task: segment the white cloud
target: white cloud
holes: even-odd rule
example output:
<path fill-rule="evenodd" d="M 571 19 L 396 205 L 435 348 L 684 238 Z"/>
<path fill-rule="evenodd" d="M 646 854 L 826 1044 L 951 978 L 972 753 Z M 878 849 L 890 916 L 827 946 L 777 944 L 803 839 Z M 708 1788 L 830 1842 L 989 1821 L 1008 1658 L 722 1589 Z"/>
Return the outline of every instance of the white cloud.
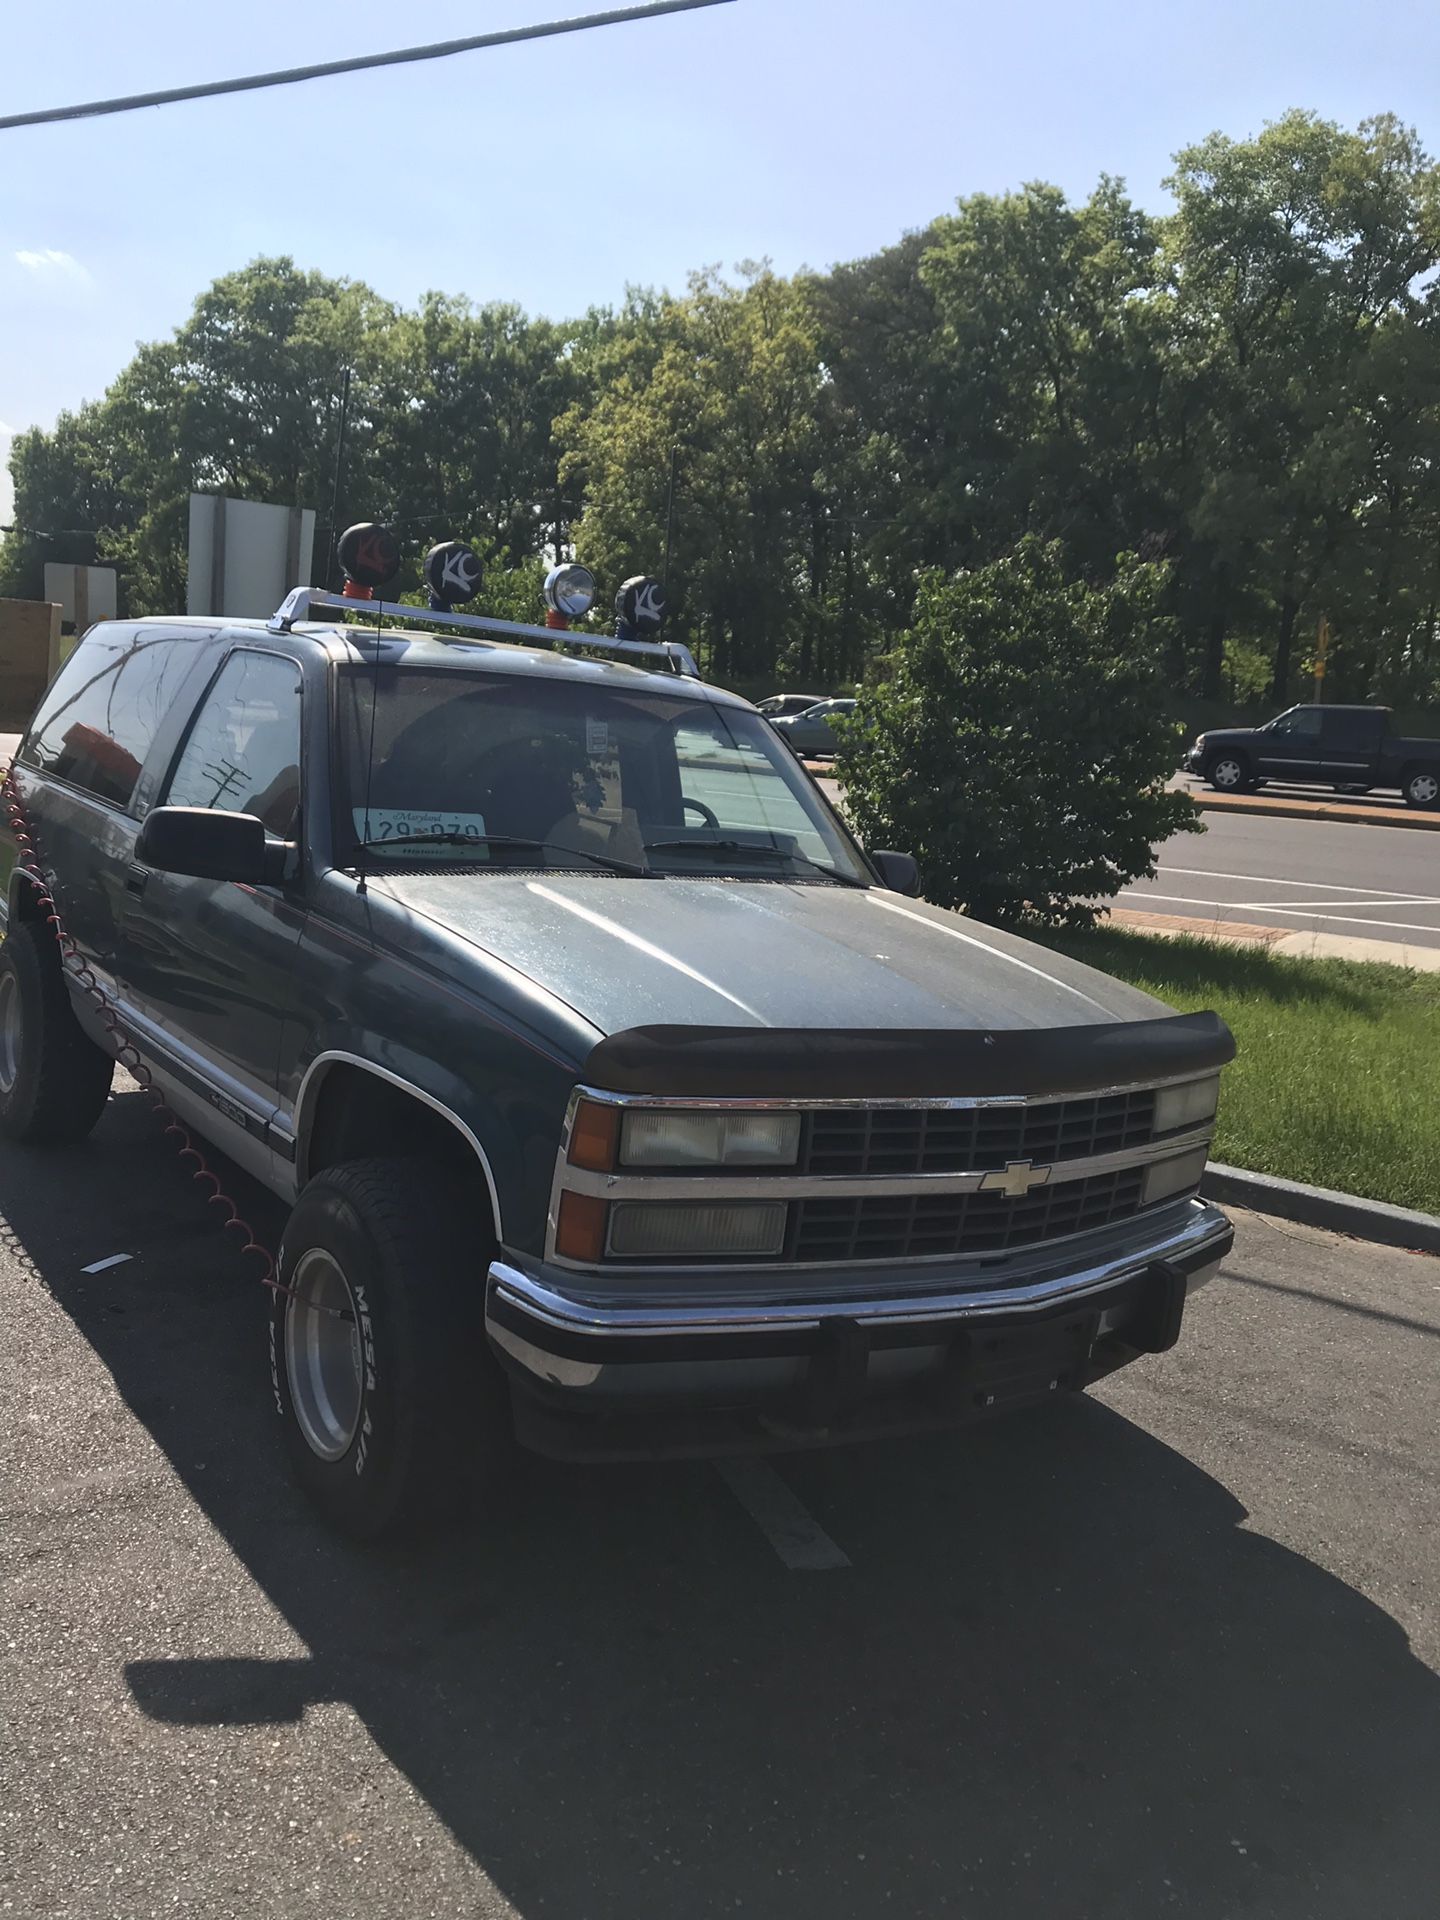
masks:
<path fill-rule="evenodd" d="M 73 283 L 86 283 L 91 279 L 88 271 L 71 253 L 53 247 L 34 250 L 16 250 L 14 258 L 22 268 L 42 279 L 67 281 Z"/>

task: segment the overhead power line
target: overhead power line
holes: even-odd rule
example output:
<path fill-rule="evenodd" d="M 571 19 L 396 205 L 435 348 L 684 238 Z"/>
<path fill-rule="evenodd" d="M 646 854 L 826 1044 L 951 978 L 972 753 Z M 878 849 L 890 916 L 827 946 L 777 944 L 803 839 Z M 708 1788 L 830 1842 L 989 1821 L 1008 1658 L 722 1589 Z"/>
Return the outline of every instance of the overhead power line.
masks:
<path fill-rule="evenodd" d="M 463 53 L 724 4 L 733 0 L 653 0 L 648 4 L 613 9 L 591 15 L 490 32 L 486 34 L 376 54 L 362 55 L 284 70 L 0 117 L 0 130 L 111 115 L 190 100 L 271 88 L 358 71 L 446 58 Z"/>

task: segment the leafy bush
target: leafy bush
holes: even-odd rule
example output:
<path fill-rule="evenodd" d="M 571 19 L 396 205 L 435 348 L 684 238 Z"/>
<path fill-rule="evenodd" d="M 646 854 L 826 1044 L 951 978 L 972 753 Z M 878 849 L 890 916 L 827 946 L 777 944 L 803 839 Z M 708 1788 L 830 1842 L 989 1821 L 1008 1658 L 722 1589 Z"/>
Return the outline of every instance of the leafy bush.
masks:
<path fill-rule="evenodd" d="M 1255 642 L 1227 636 L 1223 646 L 1222 680 L 1226 692 L 1232 700 L 1246 706 L 1254 706 L 1266 701 L 1270 689 L 1271 664 L 1269 651 Z"/>
<path fill-rule="evenodd" d="M 1027 539 L 1006 558 L 954 579 L 931 574 L 922 584 L 914 624 L 894 651 L 890 678 L 862 688 L 856 713 L 842 724 L 837 766 L 850 819 L 865 843 L 914 853 L 928 900 L 985 918 L 1082 927 L 1095 919 L 1095 901 L 1154 871 L 1152 848 L 1178 829 L 1201 830 L 1192 801 L 1165 788 L 1176 763 L 1177 729 L 1166 713 L 1167 690 L 1156 629 L 1163 570 L 1126 557 L 1113 581 L 1097 587 L 1066 578 L 1060 546 Z"/>

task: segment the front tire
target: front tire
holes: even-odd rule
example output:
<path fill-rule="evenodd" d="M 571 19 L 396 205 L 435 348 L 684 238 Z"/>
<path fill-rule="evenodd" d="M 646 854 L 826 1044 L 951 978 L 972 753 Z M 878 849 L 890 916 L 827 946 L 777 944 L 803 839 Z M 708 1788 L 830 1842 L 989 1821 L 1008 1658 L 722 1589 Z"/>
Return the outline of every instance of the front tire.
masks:
<path fill-rule="evenodd" d="M 482 1302 L 488 1248 L 457 1178 L 402 1159 L 339 1164 L 318 1174 L 301 1193 L 285 1231 L 277 1274 L 285 1290 L 271 1295 L 270 1379 L 295 1474 L 308 1495 L 334 1527 L 358 1539 L 421 1529 L 459 1512 L 480 1478 L 495 1473 L 508 1453 L 509 1420 L 505 1381 L 484 1339 Z"/>
<path fill-rule="evenodd" d="M 1208 759 L 1205 770 L 1205 778 L 1212 788 L 1221 792 L 1245 792 L 1255 784 L 1251 775 L 1248 763 L 1241 754 L 1223 750 Z"/>
<path fill-rule="evenodd" d="M 1417 809 L 1432 810 L 1440 806 L 1440 775 L 1430 769 L 1410 769 L 1405 776 L 1403 792 L 1407 805 Z"/>
<path fill-rule="evenodd" d="M 14 1142 L 39 1145 L 73 1144 L 87 1137 L 104 1111 L 112 1084 L 114 1061 L 83 1030 L 71 1004 L 58 946 L 47 930 L 31 922 L 13 923 L 0 949 L 0 1133 Z"/>

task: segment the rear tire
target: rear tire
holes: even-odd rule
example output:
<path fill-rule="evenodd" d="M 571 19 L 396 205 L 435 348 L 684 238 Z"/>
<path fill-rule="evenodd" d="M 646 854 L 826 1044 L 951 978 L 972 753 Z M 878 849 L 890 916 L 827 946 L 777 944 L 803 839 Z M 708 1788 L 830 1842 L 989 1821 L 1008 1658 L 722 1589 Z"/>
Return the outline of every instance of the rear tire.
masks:
<path fill-rule="evenodd" d="M 1428 768 L 1413 768 L 1406 771 L 1402 791 L 1407 804 L 1415 809 L 1432 810 L 1440 806 L 1440 774 Z"/>
<path fill-rule="evenodd" d="M 1245 792 L 1255 785 L 1248 763 L 1240 753 L 1222 750 L 1210 757 L 1205 766 L 1204 777 L 1213 789 L 1222 792 Z"/>
<path fill-rule="evenodd" d="M 73 1144 L 88 1136 L 103 1112 L 111 1089 L 115 1061 L 84 1032 L 73 1009 L 58 946 L 49 931 L 31 922 L 13 923 L 0 949 L 0 1134 L 15 1142 L 39 1145 Z"/>
<path fill-rule="evenodd" d="M 284 1233 L 277 1278 L 293 1293 L 273 1292 L 270 1325 L 270 1379 L 296 1478 L 330 1524 L 355 1538 L 422 1530 L 460 1512 L 475 1489 L 508 1465 L 511 1446 L 507 1385 L 483 1335 L 483 1297 L 489 1244 L 459 1178 L 411 1160 L 369 1160 L 336 1165 L 315 1176 L 300 1195 Z"/>

